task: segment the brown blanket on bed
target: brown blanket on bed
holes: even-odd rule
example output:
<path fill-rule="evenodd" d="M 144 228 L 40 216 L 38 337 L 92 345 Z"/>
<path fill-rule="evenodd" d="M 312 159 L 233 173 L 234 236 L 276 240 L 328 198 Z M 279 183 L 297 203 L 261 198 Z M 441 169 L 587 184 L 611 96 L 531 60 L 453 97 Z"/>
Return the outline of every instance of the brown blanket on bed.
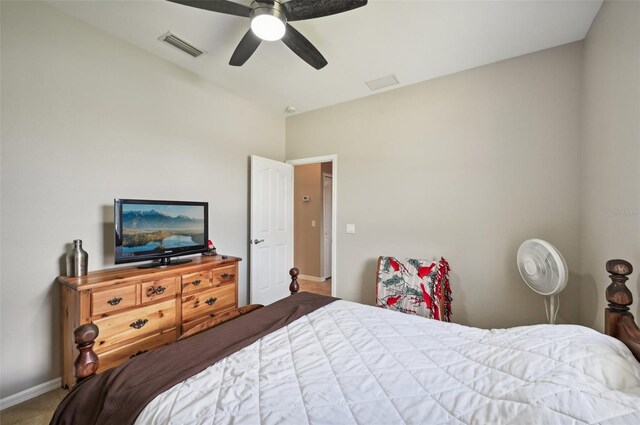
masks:
<path fill-rule="evenodd" d="M 253 343 L 262 337 L 287 325 L 299 318 L 337 299 L 305 292 L 288 297 L 270 305 L 225 323 L 217 327 L 157 350 L 137 356 L 122 365 L 86 380 L 77 385 L 59 405 L 50 424 L 114 424 L 121 425 L 134 423 L 138 415 L 147 404 L 159 394 L 190 377 L 200 372 L 223 358 Z"/>

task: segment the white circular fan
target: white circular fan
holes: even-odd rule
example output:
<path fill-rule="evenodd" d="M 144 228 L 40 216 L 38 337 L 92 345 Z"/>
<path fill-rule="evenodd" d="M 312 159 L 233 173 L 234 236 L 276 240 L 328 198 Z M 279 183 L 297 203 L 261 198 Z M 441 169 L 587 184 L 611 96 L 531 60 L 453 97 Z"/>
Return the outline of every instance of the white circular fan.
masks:
<path fill-rule="evenodd" d="M 558 294 L 565 288 L 568 278 L 568 270 L 566 262 L 560 252 L 551 244 L 545 241 L 538 239 L 531 239 L 522 243 L 517 252 L 517 263 L 520 274 L 525 282 L 531 289 L 537 293 L 545 296 L 545 305 L 547 316 L 549 323 L 554 324 L 556 319 L 559 308 L 559 299 Z"/>

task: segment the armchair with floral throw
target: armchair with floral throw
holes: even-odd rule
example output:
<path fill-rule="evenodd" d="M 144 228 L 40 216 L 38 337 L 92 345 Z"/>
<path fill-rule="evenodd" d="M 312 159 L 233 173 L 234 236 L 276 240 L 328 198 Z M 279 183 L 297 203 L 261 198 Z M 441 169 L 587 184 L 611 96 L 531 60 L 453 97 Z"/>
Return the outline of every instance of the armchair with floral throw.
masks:
<path fill-rule="evenodd" d="M 376 293 L 377 305 L 380 307 L 443 321 L 451 321 L 451 292 L 448 274 L 450 270 L 448 262 L 443 258 L 438 261 L 433 261 L 418 259 L 402 259 L 381 256 L 378 260 L 376 287 Z"/>

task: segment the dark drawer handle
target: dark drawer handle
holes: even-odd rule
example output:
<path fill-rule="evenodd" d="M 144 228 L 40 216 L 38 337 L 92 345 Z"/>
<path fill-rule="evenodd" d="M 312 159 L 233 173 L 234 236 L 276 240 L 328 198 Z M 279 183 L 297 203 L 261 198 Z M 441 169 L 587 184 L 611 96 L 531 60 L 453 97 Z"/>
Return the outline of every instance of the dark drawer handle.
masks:
<path fill-rule="evenodd" d="M 154 287 L 152 286 L 147 289 L 147 296 L 150 297 L 154 295 L 160 295 L 164 293 L 166 289 L 167 288 L 162 286 Z"/>
<path fill-rule="evenodd" d="M 147 352 L 149 351 L 147 350 L 139 350 L 139 351 L 133 354 L 129 357 L 130 359 L 142 354 L 146 353 Z"/>
<path fill-rule="evenodd" d="M 130 324 L 130 328 L 131 327 L 135 329 L 140 329 L 144 326 L 145 326 L 148 321 L 148 319 L 138 319 L 138 320 Z"/>
<path fill-rule="evenodd" d="M 214 304 L 217 300 L 218 299 L 213 297 L 208 299 L 204 302 L 210 306 Z"/>
<path fill-rule="evenodd" d="M 194 286 L 198 286 L 201 282 L 201 281 L 202 280 L 199 279 L 195 280 L 191 282 Z"/>
<path fill-rule="evenodd" d="M 122 298 L 120 297 L 115 297 L 107 301 L 107 303 L 113 306 L 118 305 L 122 300 Z"/>
<path fill-rule="evenodd" d="M 224 273 L 219 276 L 223 279 L 234 278 L 235 276 L 235 274 L 232 274 Z"/>

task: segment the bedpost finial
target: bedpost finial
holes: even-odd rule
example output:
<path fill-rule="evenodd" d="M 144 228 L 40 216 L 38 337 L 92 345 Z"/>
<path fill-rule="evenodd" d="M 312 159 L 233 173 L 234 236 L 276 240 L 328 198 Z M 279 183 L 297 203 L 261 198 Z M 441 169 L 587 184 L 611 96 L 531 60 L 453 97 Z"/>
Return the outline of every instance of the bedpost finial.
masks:
<path fill-rule="evenodd" d="M 292 295 L 298 292 L 299 290 L 299 285 L 297 280 L 299 273 L 299 269 L 295 267 L 294 267 L 290 269 L 289 273 L 291 277 L 292 280 L 289 289 Z"/>
<path fill-rule="evenodd" d="M 74 340 L 77 345 L 86 345 L 90 343 L 93 343 L 99 334 L 99 330 L 97 326 L 92 323 L 82 325 L 74 330 Z"/>
<path fill-rule="evenodd" d="M 633 300 L 631 291 L 626 287 L 625 283 L 628 279 L 627 276 L 631 274 L 633 270 L 632 265 L 627 261 L 619 259 L 613 259 L 606 262 L 606 269 L 610 274 L 611 283 L 606 289 L 606 298 L 608 302 L 609 309 L 615 312 L 624 312 L 629 311 L 629 305 L 632 305 Z"/>
<path fill-rule="evenodd" d="M 633 271 L 632 265 L 628 262 L 624 260 L 620 259 L 613 259 L 606 262 L 606 269 L 609 274 L 614 275 L 622 276 L 626 276 L 630 275 Z"/>
<path fill-rule="evenodd" d="M 89 323 L 80 326 L 74 330 L 74 338 L 79 353 L 74 363 L 74 371 L 77 382 L 79 382 L 94 375 L 99 367 L 99 359 L 97 355 L 92 349 L 96 339 L 99 334 L 99 329 L 94 323 Z"/>
<path fill-rule="evenodd" d="M 299 274 L 299 269 L 295 267 L 294 267 L 290 269 L 289 273 L 292 278 L 297 278 Z"/>

